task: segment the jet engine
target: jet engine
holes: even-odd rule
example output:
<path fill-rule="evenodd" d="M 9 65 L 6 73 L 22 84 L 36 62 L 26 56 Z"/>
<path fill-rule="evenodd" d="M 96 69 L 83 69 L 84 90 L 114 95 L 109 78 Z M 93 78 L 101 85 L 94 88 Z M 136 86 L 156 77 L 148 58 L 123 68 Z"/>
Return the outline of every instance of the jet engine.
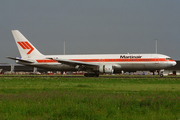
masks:
<path fill-rule="evenodd" d="M 99 68 L 99 72 L 102 73 L 113 73 L 114 72 L 114 68 L 113 65 L 100 65 Z"/>

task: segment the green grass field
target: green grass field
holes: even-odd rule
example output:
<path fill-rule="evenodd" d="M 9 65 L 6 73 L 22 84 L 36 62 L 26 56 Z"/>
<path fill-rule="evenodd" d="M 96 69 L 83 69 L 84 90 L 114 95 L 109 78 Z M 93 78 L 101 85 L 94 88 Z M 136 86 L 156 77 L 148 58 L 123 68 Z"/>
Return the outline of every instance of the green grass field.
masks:
<path fill-rule="evenodd" d="M 112 78 L 67 78 L 59 77 L 55 78 L 45 77 L 31 78 L 21 77 L 17 78 L 9 77 L 2 77 L 0 80 L 0 119 L 12 120 L 40 120 L 53 119 L 92 120 L 137 120 L 180 120 L 180 78 Z"/>

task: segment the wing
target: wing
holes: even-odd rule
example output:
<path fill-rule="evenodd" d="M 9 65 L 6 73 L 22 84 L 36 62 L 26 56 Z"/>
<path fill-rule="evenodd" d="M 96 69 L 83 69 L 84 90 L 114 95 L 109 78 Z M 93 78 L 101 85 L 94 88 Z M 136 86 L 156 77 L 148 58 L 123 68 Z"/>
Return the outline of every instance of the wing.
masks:
<path fill-rule="evenodd" d="M 46 59 L 50 59 L 58 61 L 60 63 L 73 66 L 78 66 L 76 65 L 82 66 L 91 67 L 95 67 L 99 66 L 99 64 L 86 62 L 79 61 L 75 61 L 66 59 L 58 59 L 48 58 Z"/>

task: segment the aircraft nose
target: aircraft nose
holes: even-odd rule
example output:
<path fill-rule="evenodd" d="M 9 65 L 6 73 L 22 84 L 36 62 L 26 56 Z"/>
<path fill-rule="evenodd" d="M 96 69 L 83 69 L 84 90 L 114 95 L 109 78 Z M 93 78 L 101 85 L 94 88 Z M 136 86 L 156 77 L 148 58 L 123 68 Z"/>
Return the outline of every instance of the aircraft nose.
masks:
<path fill-rule="evenodd" d="M 174 66 L 178 63 L 175 61 L 173 61 L 172 64 Z"/>

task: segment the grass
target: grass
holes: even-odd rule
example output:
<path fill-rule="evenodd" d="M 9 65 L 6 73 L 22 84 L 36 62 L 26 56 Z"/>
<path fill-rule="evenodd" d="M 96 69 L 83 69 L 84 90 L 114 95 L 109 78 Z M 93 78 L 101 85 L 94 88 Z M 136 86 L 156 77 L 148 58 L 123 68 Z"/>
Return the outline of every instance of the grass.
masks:
<path fill-rule="evenodd" d="M 131 119 L 136 120 L 168 120 L 172 119 L 176 120 L 180 119 L 180 78 L 64 78 L 60 77 L 54 78 L 47 77 L 19 78 L 7 77 L 2 77 L 0 80 L 0 119 L 18 120 L 25 119 L 32 120 L 57 119 L 100 120 L 108 119 L 121 120 Z"/>

